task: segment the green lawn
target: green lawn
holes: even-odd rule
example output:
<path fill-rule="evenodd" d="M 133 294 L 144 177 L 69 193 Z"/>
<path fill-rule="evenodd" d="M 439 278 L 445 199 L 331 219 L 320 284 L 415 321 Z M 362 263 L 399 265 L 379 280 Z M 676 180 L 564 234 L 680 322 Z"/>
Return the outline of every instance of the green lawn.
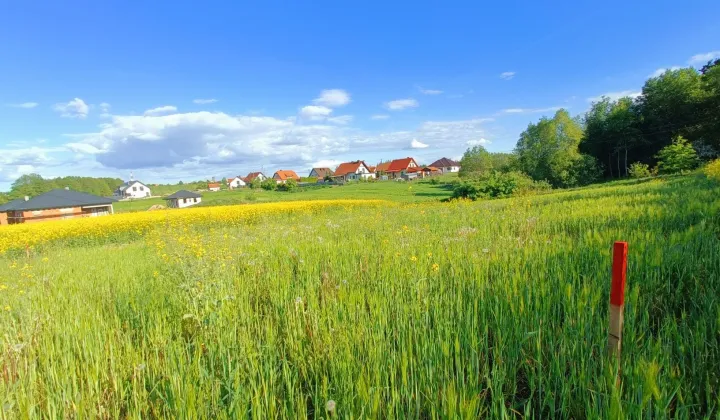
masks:
<path fill-rule="evenodd" d="M 403 202 L 437 201 L 450 196 L 452 191 L 447 183 L 458 176 L 454 173 L 439 178 L 442 183 L 434 185 L 425 180 L 421 181 L 405 182 L 389 181 L 366 183 L 356 183 L 338 186 L 316 186 L 304 187 L 295 192 L 255 190 L 247 188 L 232 191 L 224 190 L 217 192 L 202 192 L 203 200 L 202 205 L 208 206 L 215 205 L 247 204 L 252 203 L 284 201 L 339 199 L 380 199 Z M 115 213 L 137 211 L 144 211 L 153 205 L 158 204 L 165 205 L 165 201 L 160 198 L 145 199 L 119 202 L 114 204 Z"/>

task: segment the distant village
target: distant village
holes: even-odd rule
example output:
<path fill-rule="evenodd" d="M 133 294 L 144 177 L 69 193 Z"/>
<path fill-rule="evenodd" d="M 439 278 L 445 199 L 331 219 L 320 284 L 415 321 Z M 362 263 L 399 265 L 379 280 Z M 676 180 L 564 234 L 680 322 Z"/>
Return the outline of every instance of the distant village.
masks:
<path fill-rule="evenodd" d="M 125 182 L 115 190 L 112 197 L 103 197 L 72 190 L 68 188 L 54 190 L 32 197 L 26 196 L 0 205 L 0 225 L 38 222 L 42 221 L 102 216 L 114 213 L 113 203 L 120 200 L 149 198 L 153 195 L 150 187 L 131 176 L 130 180 Z M 409 181 L 431 177 L 460 171 L 460 163 L 447 158 L 442 158 L 427 166 L 419 165 L 412 156 L 385 162 L 381 162 L 374 166 L 368 165 L 362 160 L 358 160 L 342 163 L 335 168 L 319 167 L 312 168 L 307 177 L 321 184 L 340 184 L 363 181 Z M 301 178 L 294 170 L 278 170 L 270 178 L 261 172 L 252 172 L 245 176 L 231 176 L 225 179 L 226 187 L 231 190 L 242 188 L 271 179 L 278 185 L 286 184 L 291 180 L 300 184 Z M 163 198 L 169 208 L 184 208 L 202 203 L 202 195 L 196 192 L 185 190 L 180 190 Z M 208 192 L 221 191 L 222 184 L 217 182 L 208 182 Z"/>

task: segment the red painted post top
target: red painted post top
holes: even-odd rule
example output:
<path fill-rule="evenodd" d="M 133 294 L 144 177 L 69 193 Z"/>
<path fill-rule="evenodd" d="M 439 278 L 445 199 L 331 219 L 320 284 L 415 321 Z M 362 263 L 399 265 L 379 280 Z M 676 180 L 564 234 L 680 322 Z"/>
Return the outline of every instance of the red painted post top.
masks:
<path fill-rule="evenodd" d="M 620 306 L 624 305 L 624 299 L 626 282 L 627 260 L 628 245 L 627 242 L 618 242 L 620 241 L 614 243 L 613 252 L 613 258 L 612 277 L 610 299 L 610 304 Z"/>

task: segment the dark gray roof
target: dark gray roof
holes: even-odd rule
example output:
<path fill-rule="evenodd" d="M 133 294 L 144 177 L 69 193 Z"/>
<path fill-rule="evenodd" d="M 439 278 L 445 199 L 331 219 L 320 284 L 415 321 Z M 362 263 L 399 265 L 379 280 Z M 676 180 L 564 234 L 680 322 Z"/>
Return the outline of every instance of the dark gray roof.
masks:
<path fill-rule="evenodd" d="M 185 190 L 180 190 L 170 195 L 165 197 L 166 200 L 169 199 L 192 198 L 199 198 L 203 197 L 200 194 L 192 192 Z"/>
<path fill-rule="evenodd" d="M 138 183 L 146 187 L 147 187 L 147 185 L 139 181 L 135 180 L 131 181 L 127 181 L 122 184 L 116 189 L 123 193 L 128 187 L 136 183 Z"/>
<path fill-rule="evenodd" d="M 459 163 L 453 160 L 444 157 L 436 161 L 429 165 L 429 166 L 434 167 L 442 167 L 459 166 Z"/>
<path fill-rule="evenodd" d="M 2 211 L 15 211 L 38 210 L 54 208 L 64 208 L 111 204 L 116 200 L 75 191 L 62 189 L 55 189 L 43 194 L 33 197 L 26 201 L 22 199 L 15 200 L 2 206 Z"/>

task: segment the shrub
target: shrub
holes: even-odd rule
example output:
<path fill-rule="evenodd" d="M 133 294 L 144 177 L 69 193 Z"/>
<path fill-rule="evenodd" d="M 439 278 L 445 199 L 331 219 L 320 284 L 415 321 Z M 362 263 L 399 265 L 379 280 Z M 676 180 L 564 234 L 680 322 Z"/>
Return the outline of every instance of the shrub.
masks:
<path fill-rule="evenodd" d="M 255 193 L 252 193 L 248 192 L 245 196 L 245 200 L 249 202 L 252 202 L 257 201 L 257 197 Z"/>
<path fill-rule="evenodd" d="M 270 178 L 268 178 L 263 181 L 262 181 L 260 185 L 262 189 L 269 191 L 277 189 L 277 183 L 274 179 Z"/>
<path fill-rule="evenodd" d="M 631 164 L 629 170 L 629 174 L 631 178 L 644 178 L 651 177 L 652 175 L 649 165 L 640 162 L 636 162 Z"/>
<path fill-rule="evenodd" d="M 716 159 L 707 165 L 704 170 L 705 175 L 709 178 L 720 182 L 720 159 Z"/>
<path fill-rule="evenodd" d="M 514 171 L 505 173 L 499 172 L 493 172 L 486 176 L 472 181 L 461 182 L 455 186 L 451 199 L 457 199 L 461 198 L 473 200 L 480 198 L 502 198 L 509 197 L 513 195 L 534 193 L 548 190 L 552 188 L 549 183 L 545 181 L 534 181 L 528 176 L 521 172 Z"/>
<path fill-rule="evenodd" d="M 252 189 L 257 189 L 261 188 L 261 185 L 262 183 L 259 178 L 255 178 L 247 185 Z"/>
<path fill-rule="evenodd" d="M 436 178 L 431 178 L 429 183 L 432 185 L 437 185 L 441 182 L 440 181 L 439 179 L 435 177 Z"/>
<path fill-rule="evenodd" d="M 690 170 L 695 168 L 698 163 L 697 153 L 690 143 L 680 135 L 674 139 L 672 144 L 665 147 L 657 154 L 659 172 L 663 174 L 671 174 Z"/>
<path fill-rule="evenodd" d="M 294 179 L 288 179 L 281 186 L 282 189 L 289 192 L 293 192 L 298 190 L 298 182 Z"/>

